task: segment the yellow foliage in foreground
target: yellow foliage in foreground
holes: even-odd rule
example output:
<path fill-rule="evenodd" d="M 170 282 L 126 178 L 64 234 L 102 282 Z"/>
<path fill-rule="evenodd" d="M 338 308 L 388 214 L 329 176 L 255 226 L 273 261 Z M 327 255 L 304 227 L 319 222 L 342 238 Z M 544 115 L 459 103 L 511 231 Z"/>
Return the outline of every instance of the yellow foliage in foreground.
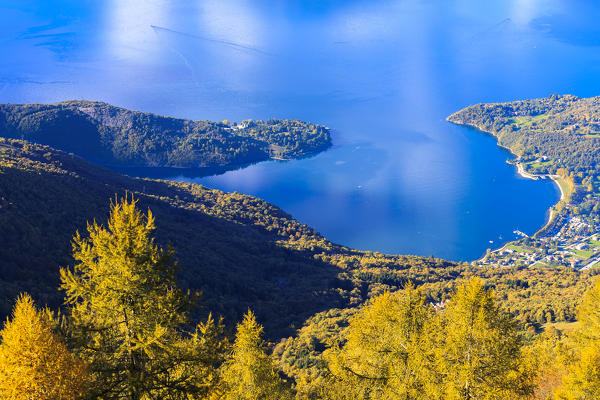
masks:
<path fill-rule="evenodd" d="M 21 400 L 25 399 L 46 400 L 65 400 L 78 399 L 82 397 L 86 387 L 87 375 L 85 365 L 70 353 L 62 340 L 52 329 L 51 315 L 47 309 L 37 310 L 30 296 L 25 294 L 20 296 L 13 311 L 12 319 L 6 322 L 4 328 L 0 333 L 1 338 L 0 351 L 0 398 L 4 400 Z"/>

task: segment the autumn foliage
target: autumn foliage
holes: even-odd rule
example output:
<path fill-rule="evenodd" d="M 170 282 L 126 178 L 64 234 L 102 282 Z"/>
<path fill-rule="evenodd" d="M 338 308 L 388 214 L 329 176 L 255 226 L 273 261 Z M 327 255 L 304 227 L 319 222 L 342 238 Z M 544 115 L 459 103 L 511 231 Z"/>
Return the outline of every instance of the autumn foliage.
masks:
<path fill-rule="evenodd" d="M 81 398 L 86 389 L 88 378 L 86 366 L 68 350 L 63 339 L 54 330 L 50 312 L 46 309 L 37 309 L 29 295 L 24 294 L 18 298 L 11 319 L 6 322 L 3 329 L 0 333 L 1 338 L 0 351 L 0 400 L 22 400 L 26 399 L 45 400 L 72 400 Z"/>
<path fill-rule="evenodd" d="M 195 299 L 179 287 L 173 248 L 162 248 L 154 242 L 155 221 L 151 212 L 142 213 L 133 199 L 127 198 L 113 203 L 107 225 L 89 224 L 86 235 L 76 234 L 73 241 L 74 266 L 60 270 L 65 300 L 64 316 L 59 322 L 48 309 L 37 309 L 29 295 L 21 295 L 0 334 L 0 400 L 69 400 L 73 399 L 116 400 L 188 400 L 199 399 L 222 400 L 318 399 L 347 400 L 363 399 L 448 400 L 560 399 L 565 400 L 599 399 L 600 392 L 600 282 L 587 292 L 577 310 L 578 326 L 567 334 L 550 327 L 542 335 L 524 331 L 512 316 L 500 309 L 493 290 L 477 277 L 462 281 L 445 302 L 432 303 L 421 289 L 407 281 L 401 290 L 379 294 L 355 309 L 327 312 L 339 323 L 328 326 L 324 337 L 303 328 L 296 338 L 289 338 L 272 353 L 254 314 L 249 310 L 231 338 L 222 319 L 209 318 L 193 326 L 190 313 Z M 295 369 L 286 367 L 282 357 L 304 361 Z M 305 348 L 319 348 L 319 357 L 307 360 Z M 305 347 L 293 347 L 301 340 Z"/>

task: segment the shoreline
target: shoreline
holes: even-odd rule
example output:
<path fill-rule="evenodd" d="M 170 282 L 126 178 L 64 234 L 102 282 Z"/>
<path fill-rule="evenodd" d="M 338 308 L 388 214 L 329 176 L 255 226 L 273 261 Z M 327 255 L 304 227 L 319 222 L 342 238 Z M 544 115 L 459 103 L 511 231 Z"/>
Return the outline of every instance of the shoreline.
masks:
<path fill-rule="evenodd" d="M 537 175 L 531 174 L 525 171 L 523 165 L 517 160 L 517 170 L 519 175 L 524 178 L 529 179 L 537 180 L 542 179 L 550 179 L 558 186 L 560 193 L 560 198 L 558 202 L 553 206 L 549 210 L 549 215 L 548 219 L 545 224 L 531 236 L 536 236 L 539 232 L 543 232 L 552 222 L 554 218 L 555 214 L 554 207 L 566 198 L 566 194 L 563 189 L 563 188 L 559 181 L 560 177 L 557 175 Z"/>
<path fill-rule="evenodd" d="M 567 197 L 562 187 L 559 182 L 560 178 L 558 175 L 553 175 L 547 174 L 537 175 L 526 172 L 521 162 L 517 160 L 516 165 L 518 174 L 522 177 L 528 179 L 536 180 L 545 179 L 551 179 L 558 187 L 561 194 L 559 201 L 562 201 Z"/>
<path fill-rule="evenodd" d="M 554 207 L 566 198 L 566 194 L 559 182 L 560 177 L 556 175 L 536 175 L 526 172 L 520 160 L 520 156 L 516 155 L 511 149 L 499 143 L 498 137 L 494 133 L 481 128 L 478 126 L 465 123 L 450 119 L 453 116 L 451 115 L 445 119 L 447 121 L 458 125 L 470 127 L 476 129 L 481 132 L 491 135 L 496 139 L 497 146 L 507 150 L 512 155 L 515 157 L 515 165 L 518 175 L 526 179 L 538 180 L 541 179 L 551 179 L 558 187 L 561 195 L 559 201 L 550 208 L 548 209 L 549 213 L 549 217 L 546 223 L 531 236 L 535 236 L 542 231 L 553 221 L 554 215 Z M 491 251 L 493 253 L 502 250 L 516 240 L 513 240 L 506 243 L 501 247 Z M 484 256 L 474 261 L 481 261 L 485 256 Z M 507 163 L 512 164 L 511 160 L 507 160 Z"/>

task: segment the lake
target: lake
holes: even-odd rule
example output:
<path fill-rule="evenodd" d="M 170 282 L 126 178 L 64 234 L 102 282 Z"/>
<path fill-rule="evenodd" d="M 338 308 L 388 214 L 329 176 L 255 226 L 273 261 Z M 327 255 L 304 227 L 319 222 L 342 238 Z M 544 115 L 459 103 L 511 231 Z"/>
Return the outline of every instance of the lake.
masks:
<path fill-rule="evenodd" d="M 0 103 L 56 102 L 68 99 L 98 100 L 133 109 L 186 118 L 239 121 L 244 119 L 291 118 L 321 123 L 333 129 L 334 147 L 311 158 L 286 162 L 268 161 L 215 176 L 199 177 L 181 176 L 177 170 L 167 171 L 163 177 L 196 182 L 215 188 L 254 195 L 272 202 L 333 241 L 351 247 L 388 253 L 428 255 L 455 260 L 472 260 L 514 238 L 514 229 L 532 234 L 546 222 L 548 209 L 560 196 L 553 182 L 524 180 L 506 160 L 512 157 L 488 135 L 445 122 L 446 116 L 472 103 L 506 101 L 569 93 L 583 97 L 600 95 L 600 4 L 581 0 L 470 0 L 389 1 L 257 0 L 183 0 L 43 1 L 3 0 L 0 6 L 0 38 L 4 55 L 0 64 Z"/>

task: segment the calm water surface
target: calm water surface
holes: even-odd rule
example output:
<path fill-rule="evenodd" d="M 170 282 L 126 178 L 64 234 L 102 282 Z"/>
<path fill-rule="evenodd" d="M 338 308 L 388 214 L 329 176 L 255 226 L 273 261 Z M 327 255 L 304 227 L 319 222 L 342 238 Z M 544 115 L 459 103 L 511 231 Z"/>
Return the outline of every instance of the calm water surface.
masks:
<path fill-rule="evenodd" d="M 266 162 L 216 176 L 190 178 L 173 171 L 165 175 L 230 191 L 235 190 L 267 199 L 336 242 L 361 249 L 435 256 L 469 261 L 513 238 L 515 228 L 531 234 L 546 222 L 548 208 L 558 200 L 558 191 L 551 182 L 523 180 L 506 161 L 511 156 L 496 146 L 493 137 L 445 122 L 445 116 L 469 104 L 546 96 L 556 92 L 585 96 L 600 95 L 600 5 L 579 0 L 453 0 L 421 1 L 213 0 L 41 1 L 3 0 L 0 4 L 0 40 L 3 52 L 0 64 L 0 102 L 54 102 L 73 98 L 99 100 L 134 109 L 195 119 L 230 120 L 277 118 L 293 118 L 323 123 L 334 130 L 335 147 L 310 159 L 287 162 Z"/>

